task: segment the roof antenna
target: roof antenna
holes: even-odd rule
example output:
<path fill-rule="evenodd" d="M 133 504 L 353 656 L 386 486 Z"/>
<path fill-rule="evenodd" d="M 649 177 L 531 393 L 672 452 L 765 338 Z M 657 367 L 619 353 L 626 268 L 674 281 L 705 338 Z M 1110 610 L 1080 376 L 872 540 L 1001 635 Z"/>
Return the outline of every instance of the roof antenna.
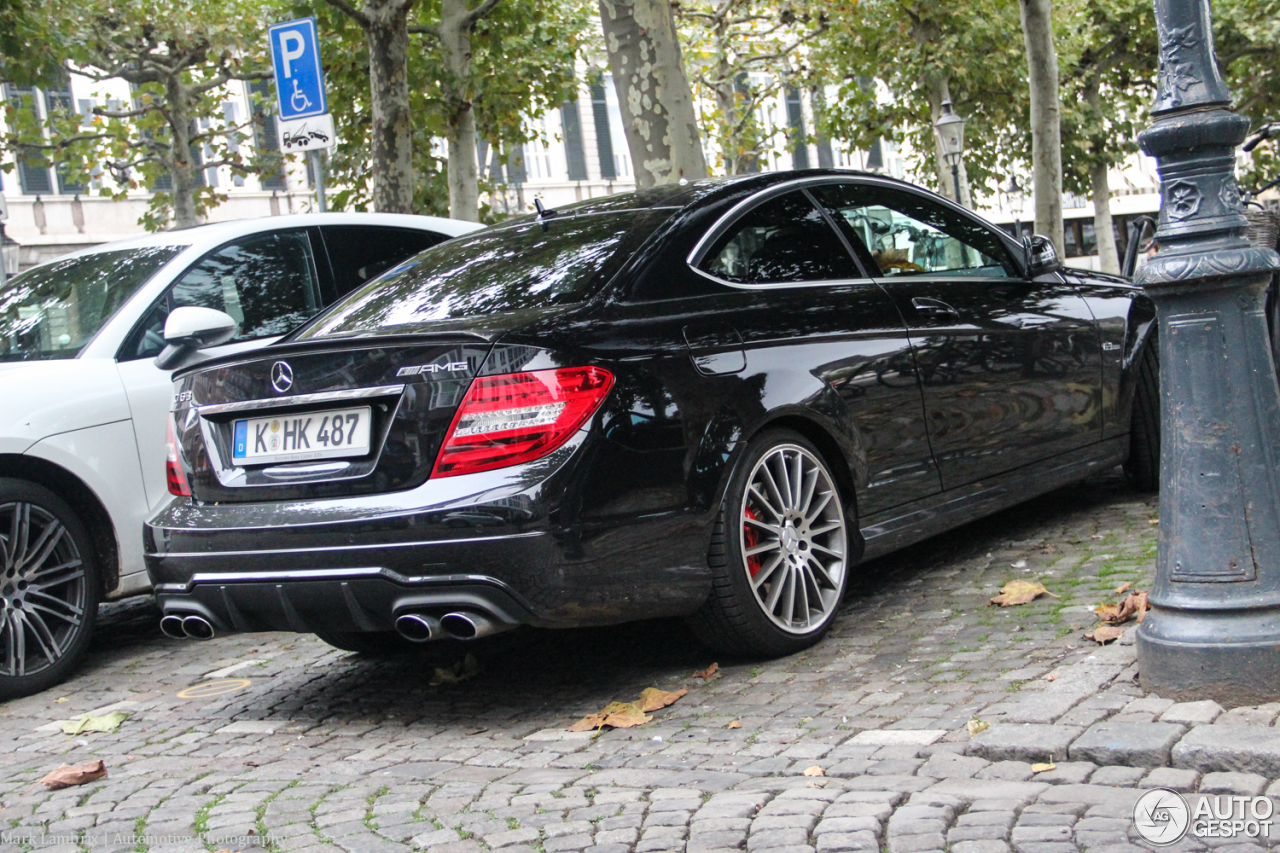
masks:
<path fill-rule="evenodd" d="M 540 198 L 535 197 L 534 201 L 537 212 L 537 217 L 541 222 L 543 232 L 549 231 L 549 225 L 546 220 L 557 215 L 557 210 L 545 208 Z"/>

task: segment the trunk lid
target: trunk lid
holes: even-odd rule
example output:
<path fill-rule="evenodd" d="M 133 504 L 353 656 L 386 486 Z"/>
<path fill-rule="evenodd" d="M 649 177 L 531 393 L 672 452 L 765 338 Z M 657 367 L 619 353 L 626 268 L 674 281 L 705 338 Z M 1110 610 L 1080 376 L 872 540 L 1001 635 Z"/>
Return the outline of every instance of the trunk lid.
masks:
<path fill-rule="evenodd" d="M 443 334 L 410 338 L 333 340 L 278 346 L 200 366 L 176 377 L 173 409 L 179 454 L 195 500 L 203 502 L 239 502 L 304 499 L 377 493 L 413 488 L 427 479 L 455 411 L 491 349 L 491 342 L 477 335 Z M 266 463 L 235 459 L 235 442 L 244 442 L 248 426 L 236 427 L 238 420 L 279 437 L 307 422 L 311 437 L 338 410 L 367 417 L 368 450 L 342 449 L 304 459 L 275 459 Z"/>

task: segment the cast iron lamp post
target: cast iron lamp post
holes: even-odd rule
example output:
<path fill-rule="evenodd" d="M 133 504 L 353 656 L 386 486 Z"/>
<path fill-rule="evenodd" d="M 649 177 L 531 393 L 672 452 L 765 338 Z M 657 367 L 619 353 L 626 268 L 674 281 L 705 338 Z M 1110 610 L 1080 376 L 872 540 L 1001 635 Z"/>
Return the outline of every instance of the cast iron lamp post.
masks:
<path fill-rule="evenodd" d="M 934 125 L 940 141 L 944 160 L 951 168 L 954 185 L 956 203 L 962 205 L 958 167 L 963 155 L 965 120 L 953 112 L 952 103 L 948 97 L 941 105 L 941 116 Z"/>
<path fill-rule="evenodd" d="M 1158 159 L 1162 197 L 1158 235 L 1160 251 L 1136 277 L 1158 309 L 1162 414 L 1161 505 L 1156 581 L 1150 596 L 1152 609 L 1136 633 L 1142 685 L 1168 698 L 1212 698 L 1224 704 L 1246 704 L 1280 696 L 1280 402 L 1261 302 L 1269 275 L 1280 263 L 1274 250 L 1255 248 L 1244 236 L 1246 221 L 1234 176 L 1235 148 L 1245 139 L 1249 122 L 1230 110 L 1230 98 L 1214 59 L 1208 0 L 1154 0 L 1160 46 L 1157 96 L 1150 126 L 1138 137 L 1145 152 Z"/>
<path fill-rule="evenodd" d="M 1015 174 L 1011 179 L 1009 184 L 1004 190 L 1015 219 L 1014 236 L 1019 242 L 1023 239 L 1021 218 L 1024 208 L 1025 190 L 1018 182 Z"/>

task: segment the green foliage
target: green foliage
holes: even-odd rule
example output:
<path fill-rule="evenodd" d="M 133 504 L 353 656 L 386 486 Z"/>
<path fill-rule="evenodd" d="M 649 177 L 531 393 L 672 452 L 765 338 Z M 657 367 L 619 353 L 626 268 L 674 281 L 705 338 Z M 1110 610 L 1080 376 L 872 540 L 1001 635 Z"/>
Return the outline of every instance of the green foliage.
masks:
<path fill-rule="evenodd" d="M 715 145 L 718 159 L 711 166 L 728 174 L 745 173 L 765 159 L 779 145 L 806 141 L 785 138 L 786 123 L 771 130 L 761 121 L 760 107 L 764 101 L 792 87 L 808 88 L 814 76 L 805 58 L 805 47 L 826 34 L 826 4 L 818 0 L 801 0 L 780 4 L 766 0 L 691 0 L 678 6 L 676 12 L 684 60 L 695 98 L 703 103 L 698 116 L 701 136 Z"/>
<path fill-rule="evenodd" d="M 535 138 L 529 118 L 540 116 L 563 102 L 574 91 L 573 63 L 588 41 L 593 5 L 585 0 L 559 0 L 553 4 L 536 0 L 503 0 L 490 15 L 477 22 L 472 37 L 472 74 L 461 84 L 476 115 L 478 134 L 492 146 L 504 151 Z M 324 2 L 296 5 L 295 12 L 317 16 L 322 40 L 330 107 L 334 114 L 339 144 L 331 153 L 330 170 L 334 183 L 344 188 L 331 196 L 332 209 L 368 210 L 371 198 L 369 175 L 371 113 L 368 42 L 359 24 Z M 432 34 L 413 34 L 407 68 L 413 124 L 414 211 L 438 215 L 449 213 L 445 158 L 435 141 L 445 137 L 452 108 L 443 94 L 446 71 L 439 42 Z M 416 7 L 412 25 L 429 28 L 439 22 L 440 0 L 428 0 Z M 482 209 L 482 219 L 492 221 L 498 212 Z"/>
<path fill-rule="evenodd" d="M 1212 7 L 1215 41 L 1220 67 L 1234 97 L 1236 109 L 1251 120 L 1255 128 L 1269 121 L 1280 120 L 1280 0 L 1215 0 Z M 1253 152 L 1251 161 L 1240 178 L 1243 187 L 1253 187 L 1268 182 L 1280 174 L 1280 145 L 1273 141 L 1262 145 Z"/>
<path fill-rule="evenodd" d="M 812 62 L 839 91 L 824 111 L 823 124 L 830 137 L 844 139 L 864 151 L 879 138 L 908 143 L 925 157 L 910 166 L 914 177 L 935 184 L 933 119 L 929 97 L 931 86 L 945 79 L 957 111 L 967 119 L 965 163 L 972 186 L 990 193 L 1005 181 L 1014 161 L 1029 160 L 1029 98 L 1018 5 L 1004 0 L 973 0 L 963 3 L 940 3 L 933 0 L 834 0 L 826 5 L 830 26 L 827 34 L 814 48 Z M 880 99 L 874 80 L 888 89 L 888 99 Z"/>
<path fill-rule="evenodd" d="M 7 131 L 0 144 L 24 161 L 38 165 L 56 164 L 72 183 L 87 183 L 94 174 L 105 172 L 114 180 L 101 188 L 100 194 L 122 200 L 129 191 L 167 181 L 173 190 L 153 193 L 149 209 L 139 222 L 151 230 L 163 229 L 174 214 L 179 224 L 189 224 L 226 198 L 211 187 L 198 185 L 200 171 L 224 164 L 242 176 L 260 168 L 241 151 L 250 135 L 248 122 L 228 122 L 223 111 L 229 81 L 264 75 L 265 26 L 273 19 L 269 5 L 247 0 L 134 0 L 124 5 L 105 0 L 48 0 L 42 9 L 59 50 L 55 73 L 39 65 L 24 65 L 26 77 L 42 87 L 62 88 L 66 83 L 52 76 L 67 62 L 80 75 L 99 82 L 120 78 L 133 85 L 132 103 L 112 103 L 95 108 L 91 116 L 78 116 L 69 102 L 51 109 L 42 127 L 28 101 L 21 98 L 5 103 Z"/>
<path fill-rule="evenodd" d="M 1153 6 L 1150 0 L 1061 0 L 1055 7 L 1055 25 L 1061 82 L 1064 189 L 1083 196 L 1090 193 L 1090 167 L 1097 162 L 1114 167 L 1137 150 L 1137 134 L 1148 122 L 1147 111 L 1154 100 L 1157 46 Z M 1090 98 L 1090 87 L 1097 88 L 1098 98 Z"/>

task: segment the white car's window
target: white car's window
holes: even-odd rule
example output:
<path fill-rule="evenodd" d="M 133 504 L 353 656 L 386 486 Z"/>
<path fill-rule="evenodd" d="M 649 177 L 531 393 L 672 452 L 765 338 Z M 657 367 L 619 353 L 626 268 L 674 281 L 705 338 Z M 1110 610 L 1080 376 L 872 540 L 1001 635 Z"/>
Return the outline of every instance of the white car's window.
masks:
<path fill-rule="evenodd" d="M 9 361 L 74 358 L 125 302 L 162 267 L 183 250 L 185 246 L 163 246 L 97 252 L 46 264 L 14 277 L 0 291 L 0 360 Z"/>
<path fill-rule="evenodd" d="M 239 329 L 233 341 L 245 341 L 284 334 L 312 316 L 323 306 L 318 287 L 310 239 L 305 229 L 284 232 L 254 235 L 226 246 L 207 256 L 188 270 L 151 309 L 141 326 L 125 344 L 123 358 L 155 357 L 164 348 L 163 328 L 169 312 L 177 307 L 195 306 L 224 311 L 236 320 Z"/>

